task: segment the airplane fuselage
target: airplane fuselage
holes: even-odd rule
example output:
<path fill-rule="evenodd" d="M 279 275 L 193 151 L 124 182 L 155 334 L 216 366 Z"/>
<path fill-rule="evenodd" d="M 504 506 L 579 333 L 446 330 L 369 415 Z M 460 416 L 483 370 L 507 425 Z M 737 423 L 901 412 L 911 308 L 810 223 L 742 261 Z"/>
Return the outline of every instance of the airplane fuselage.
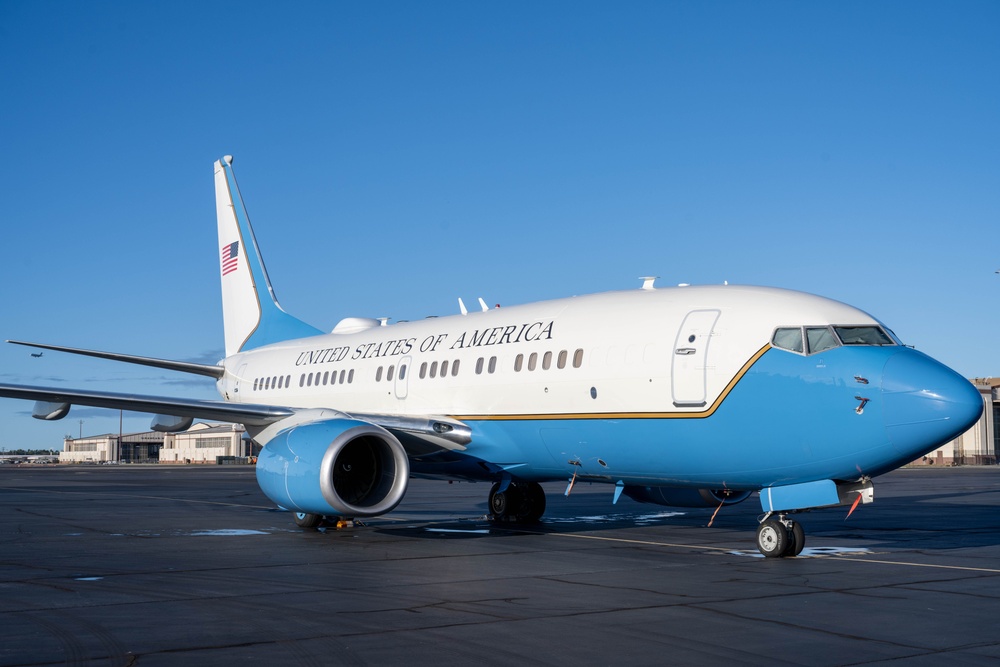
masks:
<path fill-rule="evenodd" d="M 890 470 L 927 452 L 954 426 L 950 397 L 927 395 L 926 383 L 956 384 L 964 401 L 974 388 L 947 368 L 885 335 L 879 344 L 840 344 L 812 354 L 774 347 L 775 330 L 794 328 L 885 328 L 867 313 L 834 300 L 782 289 L 726 285 L 633 290 L 569 298 L 384 326 L 377 320 L 347 319 L 330 334 L 266 346 L 228 358 L 220 390 L 228 400 L 311 408 L 334 405 L 344 412 L 442 415 L 458 419 L 472 428 L 472 442 L 466 449 L 412 462 L 413 473 L 491 479 L 499 466 L 533 482 L 577 477 L 626 484 L 752 489 L 824 479 L 853 479 Z M 921 433 L 906 430 L 914 411 L 921 412 Z M 907 378 L 893 371 L 905 364 Z"/>

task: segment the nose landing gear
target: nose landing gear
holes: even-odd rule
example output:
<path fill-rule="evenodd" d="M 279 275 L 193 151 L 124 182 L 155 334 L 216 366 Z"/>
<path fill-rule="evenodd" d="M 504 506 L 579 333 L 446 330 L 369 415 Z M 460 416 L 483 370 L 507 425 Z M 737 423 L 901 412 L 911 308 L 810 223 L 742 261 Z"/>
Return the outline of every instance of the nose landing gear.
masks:
<path fill-rule="evenodd" d="M 772 558 L 794 557 L 799 555 L 803 550 L 805 542 L 804 532 L 800 524 L 779 513 L 776 519 L 772 513 L 768 513 L 761 522 L 757 530 L 757 545 L 759 550 L 765 557 Z"/>

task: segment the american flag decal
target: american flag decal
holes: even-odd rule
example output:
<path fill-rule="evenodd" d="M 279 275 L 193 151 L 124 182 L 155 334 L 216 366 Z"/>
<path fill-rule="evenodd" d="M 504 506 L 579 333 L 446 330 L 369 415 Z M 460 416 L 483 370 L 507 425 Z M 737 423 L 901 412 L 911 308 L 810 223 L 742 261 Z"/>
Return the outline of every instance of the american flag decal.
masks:
<path fill-rule="evenodd" d="M 222 275 L 224 276 L 238 269 L 238 256 L 239 242 L 237 241 L 230 244 L 224 245 L 221 250 L 222 270 Z"/>

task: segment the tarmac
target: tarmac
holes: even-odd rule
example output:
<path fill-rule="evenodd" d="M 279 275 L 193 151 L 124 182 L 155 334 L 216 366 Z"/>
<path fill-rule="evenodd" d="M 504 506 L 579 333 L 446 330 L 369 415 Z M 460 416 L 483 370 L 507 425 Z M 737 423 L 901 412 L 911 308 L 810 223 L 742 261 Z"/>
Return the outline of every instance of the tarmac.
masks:
<path fill-rule="evenodd" d="M 414 480 L 402 504 L 392 514 L 349 529 L 300 530 L 258 490 L 251 466 L 0 466 L 0 666 L 17 665 L 354 665 L 532 664 L 545 665 L 997 665 L 1000 651 L 1000 467 L 904 469 L 875 480 L 875 502 L 848 515 L 845 507 L 799 515 L 806 532 L 806 551 L 796 559 L 765 559 L 756 552 L 754 534 L 760 509 L 756 496 L 713 517 L 713 509 L 676 509 L 636 503 L 624 497 L 614 506 L 612 487 L 578 483 L 567 498 L 564 484 L 547 484 L 548 511 L 537 526 L 495 528 L 485 520 L 488 485 Z"/>

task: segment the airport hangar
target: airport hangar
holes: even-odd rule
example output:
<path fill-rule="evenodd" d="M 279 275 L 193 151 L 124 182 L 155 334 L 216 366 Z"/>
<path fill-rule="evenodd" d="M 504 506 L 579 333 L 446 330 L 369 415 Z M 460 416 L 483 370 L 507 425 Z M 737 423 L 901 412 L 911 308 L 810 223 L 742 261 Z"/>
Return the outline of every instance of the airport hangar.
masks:
<path fill-rule="evenodd" d="M 65 437 L 63 450 L 59 456 L 59 463 L 144 463 L 193 464 L 247 462 L 259 452 L 259 447 L 250 440 L 241 425 L 198 423 L 185 432 L 173 433 L 144 432 L 123 434 L 108 434 L 77 438 Z M 977 378 L 972 381 L 982 395 L 985 407 L 983 414 L 976 424 L 961 436 L 914 462 L 913 465 L 987 465 L 1000 463 L 1000 434 L 994 426 L 1000 418 L 1000 378 Z"/>

